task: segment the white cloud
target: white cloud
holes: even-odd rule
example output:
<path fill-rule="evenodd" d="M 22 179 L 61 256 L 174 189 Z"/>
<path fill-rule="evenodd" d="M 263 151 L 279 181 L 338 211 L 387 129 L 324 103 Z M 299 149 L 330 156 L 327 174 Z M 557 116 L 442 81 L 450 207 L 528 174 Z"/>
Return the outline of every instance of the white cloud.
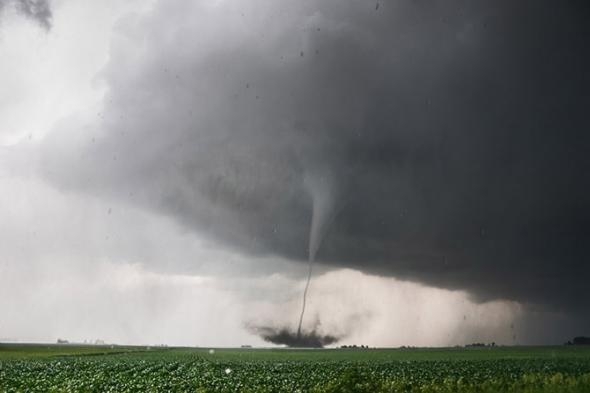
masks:
<path fill-rule="evenodd" d="M 49 132 L 56 121 L 78 111 L 97 116 L 100 111 L 100 104 L 106 88 L 95 76 L 105 65 L 109 58 L 109 50 L 113 26 L 120 17 L 131 12 L 149 8 L 152 2 L 132 1 L 62 1 L 53 1 L 53 26 L 48 32 L 37 24 L 25 21 L 9 8 L 5 10 L 0 26 L 0 88 L 0 145 L 11 145 L 24 138 L 40 139 Z"/>
<path fill-rule="evenodd" d="M 216 288 L 214 280 L 196 276 L 178 275 L 164 275 L 146 271 L 138 265 L 96 261 L 85 269 L 71 268 L 79 261 L 71 261 L 65 266 L 63 259 L 57 263 L 47 259 L 41 267 L 37 267 L 32 275 L 27 273 L 25 269 L 14 269 L 0 279 L 0 307 L 4 310 L 0 331 L 2 336 L 31 341 L 54 341 L 59 337 L 77 341 L 101 339 L 111 343 L 235 346 L 245 342 L 257 342 L 256 338 L 240 329 L 241 308 L 230 293 Z"/>
<path fill-rule="evenodd" d="M 474 303 L 465 292 L 434 288 L 390 278 L 375 276 L 348 269 L 343 269 L 325 273 L 313 278 L 308 297 L 304 329 L 316 328 L 320 334 L 344 335 L 343 344 L 362 344 L 374 346 L 435 346 L 462 345 L 477 341 L 513 344 L 513 322 L 523 315 L 522 306 L 515 302 L 499 301 L 480 304 Z M 287 283 L 279 279 L 274 289 L 266 288 L 271 293 L 289 294 L 290 298 L 277 302 L 275 297 L 255 302 L 252 307 L 259 311 L 248 320 L 251 325 L 261 326 L 286 327 L 295 329 L 301 302 L 300 297 L 304 283 L 298 279 Z"/>

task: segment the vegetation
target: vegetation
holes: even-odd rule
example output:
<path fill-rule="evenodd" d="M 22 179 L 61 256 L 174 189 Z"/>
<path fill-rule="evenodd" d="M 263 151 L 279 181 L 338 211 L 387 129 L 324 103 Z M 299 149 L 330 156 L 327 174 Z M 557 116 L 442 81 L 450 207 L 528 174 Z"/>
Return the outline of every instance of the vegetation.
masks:
<path fill-rule="evenodd" d="M 213 354 L 207 349 L 124 347 L 28 346 L 0 345 L 0 392 L 273 392 L 496 392 L 500 391 L 523 392 L 590 392 L 590 348 L 567 346 L 562 347 L 520 348 L 495 347 L 450 349 L 369 349 L 298 350 L 216 349 Z"/>

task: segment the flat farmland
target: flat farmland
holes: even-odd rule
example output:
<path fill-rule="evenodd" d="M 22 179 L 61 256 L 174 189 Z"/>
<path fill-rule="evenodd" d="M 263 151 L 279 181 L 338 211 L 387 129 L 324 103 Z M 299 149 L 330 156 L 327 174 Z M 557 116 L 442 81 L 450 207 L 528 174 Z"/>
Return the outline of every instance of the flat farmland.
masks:
<path fill-rule="evenodd" d="M 0 344 L 0 392 L 287 392 L 557 392 L 590 392 L 590 348 L 570 346 L 554 347 L 510 347 L 407 349 L 224 349 L 196 348 L 157 348 L 123 346 L 32 345 Z"/>

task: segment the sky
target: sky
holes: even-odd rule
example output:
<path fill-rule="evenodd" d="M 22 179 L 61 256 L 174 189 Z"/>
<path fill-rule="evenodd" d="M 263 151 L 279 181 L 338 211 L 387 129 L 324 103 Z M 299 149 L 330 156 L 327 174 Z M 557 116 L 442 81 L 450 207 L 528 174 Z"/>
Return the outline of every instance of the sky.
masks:
<path fill-rule="evenodd" d="M 590 31 L 585 22 L 590 10 L 583 1 L 491 2 L 316 0 L 289 1 L 253 0 L 144 1 L 0 0 L 0 341 L 102 340 L 112 343 L 213 346 L 272 345 L 260 338 L 260 329 L 296 330 L 310 257 L 314 260 L 303 330 L 340 337 L 339 343 L 378 346 L 442 346 L 484 342 L 504 344 L 560 344 L 575 336 L 590 334 L 590 301 L 587 292 L 590 201 L 587 106 L 590 102 L 590 58 L 585 47 Z"/>

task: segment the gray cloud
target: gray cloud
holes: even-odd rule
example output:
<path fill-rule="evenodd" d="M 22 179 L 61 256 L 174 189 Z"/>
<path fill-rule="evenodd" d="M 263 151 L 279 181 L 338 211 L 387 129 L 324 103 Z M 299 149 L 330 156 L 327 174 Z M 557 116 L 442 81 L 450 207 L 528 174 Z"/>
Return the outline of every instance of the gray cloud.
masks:
<path fill-rule="evenodd" d="M 102 112 L 85 124 L 67 120 L 44 141 L 43 171 L 60 186 L 105 195 L 157 210 L 229 248 L 251 255 L 276 255 L 298 261 L 307 260 L 313 209 L 325 218 L 317 224 L 318 262 L 419 281 L 439 287 L 465 289 L 479 299 L 509 299 L 575 311 L 590 306 L 585 290 L 589 274 L 588 249 L 590 202 L 587 112 L 590 62 L 586 51 L 588 7 L 582 2 L 410 2 L 370 3 L 342 0 L 285 2 L 263 0 L 223 4 L 175 1 L 160 2 L 149 16 L 132 18 L 121 24 L 111 49 L 111 59 L 102 76 L 110 86 Z"/>
<path fill-rule="evenodd" d="M 49 0 L 0 0 L 0 12 L 8 5 L 12 4 L 18 12 L 27 17 L 36 21 L 47 30 L 51 29 L 52 13 Z"/>

